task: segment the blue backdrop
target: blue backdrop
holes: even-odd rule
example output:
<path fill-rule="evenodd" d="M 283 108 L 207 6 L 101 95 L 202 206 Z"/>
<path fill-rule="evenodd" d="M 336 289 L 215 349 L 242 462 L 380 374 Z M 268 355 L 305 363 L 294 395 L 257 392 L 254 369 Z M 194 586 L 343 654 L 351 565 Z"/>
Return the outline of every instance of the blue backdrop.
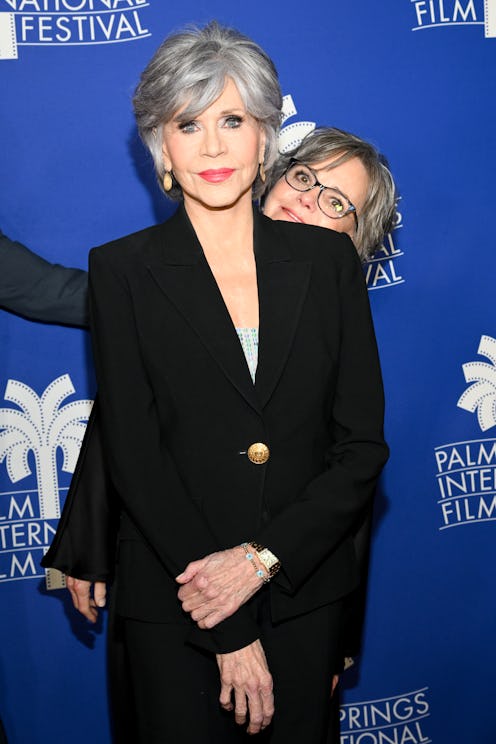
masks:
<path fill-rule="evenodd" d="M 147 156 L 138 142 L 129 101 L 139 74 L 164 35 L 187 22 L 203 23 L 213 18 L 239 28 L 259 42 L 277 62 L 284 94 L 291 96 L 296 112 L 285 123 L 310 122 L 340 126 L 373 141 L 388 156 L 400 190 L 397 226 L 366 271 L 382 359 L 388 405 L 386 427 L 392 452 L 378 494 L 364 651 L 358 667 L 343 676 L 342 744 L 495 744 L 494 690 L 496 601 L 494 591 L 496 492 L 496 325 L 493 296 L 496 141 L 496 0 L 336 0 L 304 6 L 293 0 L 235 4 L 222 0 L 192 0 L 187 4 L 150 0 L 0 0 L 0 132 L 1 228 L 52 260 L 85 268 L 88 248 L 163 219 L 171 211 L 156 188 Z M 1 605 L 0 710 L 12 744 L 59 742 L 106 744 L 110 741 L 105 686 L 103 627 L 91 628 L 71 610 L 65 592 L 49 590 L 38 562 L 53 533 L 74 464 L 74 445 L 82 435 L 77 423 L 95 392 L 87 336 L 83 331 L 37 324 L 0 312 L 0 589 Z"/>

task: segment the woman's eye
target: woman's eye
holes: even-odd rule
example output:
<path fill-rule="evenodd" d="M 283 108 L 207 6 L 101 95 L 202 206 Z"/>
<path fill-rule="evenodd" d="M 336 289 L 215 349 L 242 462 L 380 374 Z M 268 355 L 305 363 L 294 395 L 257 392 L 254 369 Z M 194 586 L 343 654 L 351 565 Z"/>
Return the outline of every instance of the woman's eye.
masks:
<path fill-rule="evenodd" d="M 187 133 L 191 133 L 197 130 L 197 126 L 195 122 L 196 121 L 188 121 L 190 122 L 185 122 L 180 124 L 179 127 L 180 131 Z"/>
<path fill-rule="evenodd" d="M 331 198 L 330 201 L 330 205 L 333 210 L 338 214 L 342 214 L 345 209 L 345 207 L 341 200 L 340 200 L 336 198 Z"/>
<path fill-rule="evenodd" d="M 231 115 L 227 117 L 226 118 L 224 122 L 224 123 L 227 128 L 237 128 L 241 126 L 243 120 L 241 116 L 235 115 Z"/>
<path fill-rule="evenodd" d="M 295 175 L 296 179 L 301 183 L 305 185 L 309 184 L 311 180 L 311 178 L 308 173 L 309 172 L 303 171 L 299 171 L 295 173 Z"/>

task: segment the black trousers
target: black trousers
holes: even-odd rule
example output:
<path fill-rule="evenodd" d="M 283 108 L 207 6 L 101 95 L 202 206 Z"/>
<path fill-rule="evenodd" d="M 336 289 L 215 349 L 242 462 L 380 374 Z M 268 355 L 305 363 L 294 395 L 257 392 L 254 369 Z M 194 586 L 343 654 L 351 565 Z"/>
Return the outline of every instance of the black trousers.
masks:
<path fill-rule="evenodd" d="M 137 736 L 132 739 L 140 744 L 240 744 L 254 739 L 245 734 L 246 726 L 236 726 L 233 714 L 221 710 L 218 701 L 220 687 L 218 666 L 214 656 L 188 644 L 189 625 L 148 623 L 130 619 L 121 619 L 126 659 L 132 683 L 132 706 L 136 715 Z M 331 702 L 330 696 L 332 673 L 337 667 L 335 640 L 338 636 L 341 617 L 341 603 L 337 602 L 293 619 L 275 625 L 271 623 L 266 591 L 253 604 L 261 630 L 261 639 L 273 677 L 276 712 L 272 724 L 255 738 L 261 744 L 339 744 L 338 701 Z"/>

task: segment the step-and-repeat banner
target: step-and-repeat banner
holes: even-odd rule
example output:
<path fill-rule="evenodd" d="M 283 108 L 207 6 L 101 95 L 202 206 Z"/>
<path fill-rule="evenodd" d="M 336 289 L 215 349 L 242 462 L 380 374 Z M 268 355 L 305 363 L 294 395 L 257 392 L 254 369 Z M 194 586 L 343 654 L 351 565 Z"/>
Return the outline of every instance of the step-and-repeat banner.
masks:
<path fill-rule="evenodd" d="M 164 36 L 188 22 L 203 23 L 215 18 L 255 38 L 276 61 L 285 97 L 287 142 L 319 124 L 335 125 L 371 140 L 387 155 L 399 187 L 397 222 L 377 256 L 365 269 L 381 352 L 387 397 L 387 435 L 392 451 L 377 497 L 364 651 L 357 666 L 343 675 L 342 744 L 495 744 L 496 735 L 494 695 L 496 604 L 496 315 L 495 310 L 496 240 L 494 236 L 496 145 L 496 0 L 357 0 L 302 3 L 295 0 L 235 3 L 219 0 L 178 3 L 171 0 L 0 0 L 0 183 L 0 228 L 53 261 L 86 268 L 88 248 L 164 219 L 172 211 L 160 194 L 133 124 L 130 99 L 140 72 Z M 0 710 L 11 744 L 110 743 L 104 657 L 106 617 L 94 628 L 75 613 L 64 591 L 53 589 L 38 562 L 54 534 L 95 388 L 87 335 L 84 331 L 34 323 L 0 311 Z"/>

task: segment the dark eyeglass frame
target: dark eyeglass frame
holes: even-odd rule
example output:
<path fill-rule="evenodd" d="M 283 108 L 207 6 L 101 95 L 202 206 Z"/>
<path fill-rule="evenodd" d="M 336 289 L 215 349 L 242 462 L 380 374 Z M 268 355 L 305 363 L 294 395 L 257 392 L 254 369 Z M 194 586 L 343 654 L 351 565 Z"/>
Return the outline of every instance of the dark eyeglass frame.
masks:
<path fill-rule="evenodd" d="M 341 219 L 352 213 L 355 221 L 355 230 L 358 230 L 358 219 L 356 207 L 342 191 L 336 187 L 329 187 L 321 184 L 317 177 L 316 172 L 307 164 L 295 158 L 291 158 L 284 172 L 284 177 L 289 186 L 295 190 L 302 193 L 310 191 L 316 187 L 319 187 L 319 192 L 317 196 L 317 204 L 324 215 L 332 219 Z M 348 207 L 341 215 L 330 215 L 325 212 L 320 203 L 320 197 L 324 190 L 330 190 L 338 193 L 348 203 Z M 314 184 L 306 188 L 299 189 L 289 182 L 287 175 L 290 169 L 296 165 L 304 166 L 311 174 L 315 182 Z"/>

